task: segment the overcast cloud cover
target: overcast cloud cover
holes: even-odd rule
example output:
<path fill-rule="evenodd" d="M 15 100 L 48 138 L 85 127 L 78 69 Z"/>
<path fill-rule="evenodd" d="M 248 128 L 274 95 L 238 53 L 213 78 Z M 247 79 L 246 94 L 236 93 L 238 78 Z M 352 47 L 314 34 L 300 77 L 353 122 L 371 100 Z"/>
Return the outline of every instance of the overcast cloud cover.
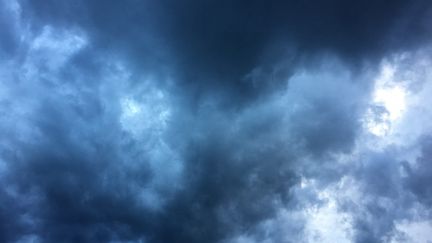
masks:
<path fill-rule="evenodd" d="M 262 0 L 128 0 L 122 1 L 0 0 L 0 242 L 38 243 L 49 242 L 233 243 L 402 242 L 431 243 L 432 236 L 432 2 L 428 0 L 361 1 L 315 0 L 266 1 Z"/>

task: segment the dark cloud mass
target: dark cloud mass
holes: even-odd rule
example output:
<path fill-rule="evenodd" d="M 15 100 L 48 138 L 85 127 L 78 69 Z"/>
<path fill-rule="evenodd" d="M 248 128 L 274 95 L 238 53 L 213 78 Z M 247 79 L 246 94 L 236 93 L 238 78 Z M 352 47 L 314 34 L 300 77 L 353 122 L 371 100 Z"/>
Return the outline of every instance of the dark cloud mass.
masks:
<path fill-rule="evenodd" d="M 330 1 L 243 1 L 171 0 L 81 1 L 0 0 L 0 242 L 116 242 L 177 243 L 310 242 L 415 242 L 420 239 L 432 240 L 431 230 L 432 179 L 430 127 L 413 121 L 413 116 L 427 121 L 432 111 L 427 105 L 432 75 L 429 70 L 432 12 L 432 3 L 426 0 Z M 408 226 L 426 222 L 429 228 L 417 231 L 420 238 L 413 239 Z"/>
<path fill-rule="evenodd" d="M 133 62 L 141 68 L 146 67 L 153 71 L 159 70 L 169 62 L 171 70 L 182 84 L 192 89 L 192 95 L 198 95 L 210 89 L 222 89 L 240 100 L 259 95 L 268 89 L 277 88 L 292 74 L 297 66 L 313 56 L 328 53 L 334 53 L 356 66 L 366 61 L 377 60 L 383 55 L 392 51 L 412 48 L 428 40 L 430 36 L 429 22 L 431 11 L 428 1 L 389 1 L 381 0 L 373 3 L 359 2 L 354 3 L 340 0 L 326 1 L 204 1 L 191 0 L 184 1 L 166 0 L 162 1 L 125 1 L 121 3 L 104 1 L 76 2 L 49 2 L 31 1 L 27 3 L 29 10 L 35 18 L 43 23 L 78 25 L 90 30 L 95 40 L 94 47 L 120 50 L 132 54 Z"/>

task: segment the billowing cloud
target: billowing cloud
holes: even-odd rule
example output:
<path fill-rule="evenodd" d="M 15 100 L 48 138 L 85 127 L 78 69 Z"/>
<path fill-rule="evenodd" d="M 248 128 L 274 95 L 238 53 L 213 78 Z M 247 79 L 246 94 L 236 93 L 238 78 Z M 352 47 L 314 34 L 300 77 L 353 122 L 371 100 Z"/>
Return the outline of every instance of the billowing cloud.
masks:
<path fill-rule="evenodd" d="M 431 76 L 430 40 L 431 4 L 426 1 L 404 1 L 367 3 L 283 1 L 122 1 L 18 1 L 0 1 L 0 27 L 5 30 L 0 39 L 0 228 L 0 242 L 309 242 L 425 242 L 430 241 L 432 192 L 429 186 L 432 177 L 430 120 L 432 113 L 430 106 Z"/>

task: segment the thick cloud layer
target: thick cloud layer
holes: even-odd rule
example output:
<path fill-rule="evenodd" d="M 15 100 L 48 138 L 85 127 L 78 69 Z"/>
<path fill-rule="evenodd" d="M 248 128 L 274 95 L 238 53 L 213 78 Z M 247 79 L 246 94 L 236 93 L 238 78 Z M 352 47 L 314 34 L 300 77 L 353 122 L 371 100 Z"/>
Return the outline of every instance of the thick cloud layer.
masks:
<path fill-rule="evenodd" d="M 0 4 L 0 56 L 0 233 L 0 242 L 373 242 L 407 242 L 430 238 L 432 193 L 429 187 L 432 178 L 430 128 L 426 123 L 432 116 L 432 110 L 428 106 L 432 75 L 428 68 L 431 62 L 429 44 L 432 5 L 427 1 L 376 1 L 372 3 L 348 3 L 344 1 L 142 1 L 5 1 Z M 414 239 L 409 229 L 424 222 L 425 226 Z"/>
<path fill-rule="evenodd" d="M 413 48 L 419 44 L 427 42 L 430 36 L 430 23 L 431 9 L 428 1 L 410 1 L 400 0 L 389 3 L 383 0 L 372 3 L 353 3 L 340 0 L 330 1 L 200 1 L 193 0 L 182 1 L 165 0 L 144 2 L 126 1 L 120 3 L 109 1 L 80 1 L 76 2 L 58 1 L 47 2 L 30 1 L 25 4 L 26 10 L 34 16 L 34 20 L 46 24 L 73 26 L 77 25 L 89 30 L 96 48 L 117 52 L 126 51 L 134 64 L 139 69 L 147 68 L 153 72 L 169 72 L 177 77 L 178 82 L 192 90 L 190 95 L 198 96 L 212 91 L 207 89 L 228 91 L 230 96 L 226 99 L 238 102 L 262 94 L 267 90 L 280 88 L 299 65 L 303 65 L 312 56 L 329 53 L 338 55 L 355 66 L 361 65 L 365 61 L 378 61 L 384 55 L 393 51 Z"/>

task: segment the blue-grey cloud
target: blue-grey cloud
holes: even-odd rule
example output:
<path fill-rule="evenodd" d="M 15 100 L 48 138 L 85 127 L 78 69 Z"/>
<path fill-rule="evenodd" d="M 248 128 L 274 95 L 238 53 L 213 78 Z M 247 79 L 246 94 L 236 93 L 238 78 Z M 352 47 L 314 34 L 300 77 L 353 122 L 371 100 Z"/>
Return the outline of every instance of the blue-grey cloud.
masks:
<path fill-rule="evenodd" d="M 426 1 L 404 1 L 367 3 L 280 1 L 153 1 L 76 1 L 23 1 L 1 1 L 0 27 L 4 26 L 4 35 L 0 36 L 1 59 L 0 76 L 0 227 L 2 242 L 294 242 L 319 241 L 319 237 L 310 235 L 309 212 L 326 205 L 330 199 L 321 192 L 350 179 L 355 187 L 354 191 L 335 192 L 336 210 L 350 215 L 353 242 L 382 242 L 396 235 L 397 220 L 413 219 L 412 210 L 420 211 L 423 218 L 430 218 L 431 193 L 427 185 L 430 180 L 430 143 L 428 139 L 416 140 L 411 146 L 423 148 L 413 163 L 401 156 L 409 146 L 384 145 L 383 151 L 370 150 L 365 129 L 365 114 L 381 117 L 389 113 L 383 105 L 380 109 L 370 109 L 376 77 L 380 75 L 382 60 L 395 54 L 421 50 L 429 41 L 430 4 Z M 361 200 L 355 202 L 351 194 L 361 195 Z M 427 138 L 427 129 L 421 132 Z"/>

